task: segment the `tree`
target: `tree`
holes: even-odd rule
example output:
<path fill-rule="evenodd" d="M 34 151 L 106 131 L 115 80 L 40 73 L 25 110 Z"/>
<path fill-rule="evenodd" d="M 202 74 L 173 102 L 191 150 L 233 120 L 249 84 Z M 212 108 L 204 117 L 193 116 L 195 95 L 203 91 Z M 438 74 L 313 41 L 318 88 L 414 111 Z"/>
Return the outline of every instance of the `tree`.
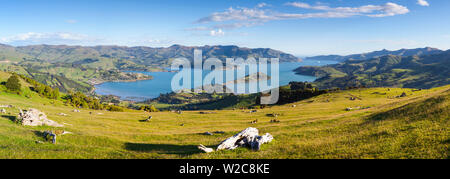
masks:
<path fill-rule="evenodd" d="M 20 94 L 21 89 L 21 85 L 19 79 L 17 75 L 12 75 L 7 81 L 5 85 L 8 90 L 12 92 L 19 92 Z"/>
<path fill-rule="evenodd" d="M 150 111 L 148 112 L 159 112 L 159 110 L 153 105 L 150 106 Z"/>
<path fill-rule="evenodd" d="M 54 99 L 58 99 L 59 97 L 59 89 L 57 88 L 55 88 L 52 92 L 51 98 Z"/>
<path fill-rule="evenodd" d="M 140 110 L 143 110 L 149 112 L 161 112 L 153 105 L 149 106 L 141 106 Z"/>

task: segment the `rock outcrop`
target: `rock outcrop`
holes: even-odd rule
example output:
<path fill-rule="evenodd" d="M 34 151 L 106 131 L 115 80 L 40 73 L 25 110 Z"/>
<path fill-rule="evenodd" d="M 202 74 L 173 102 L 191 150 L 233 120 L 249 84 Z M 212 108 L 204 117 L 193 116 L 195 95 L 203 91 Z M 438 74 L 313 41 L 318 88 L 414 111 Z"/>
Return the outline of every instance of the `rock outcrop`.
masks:
<path fill-rule="evenodd" d="M 20 112 L 18 118 L 18 119 L 22 125 L 27 126 L 44 126 L 42 125 L 57 127 L 63 127 L 63 125 L 59 124 L 56 122 L 48 119 L 46 115 L 42 112 L 36 109 L 31 109 L 24 111 L 20 110 Z"/>
<path fill-rule="evenodd" d="M 274 139 L 272 135 L 268 133 L 262 136 L 259 136 L 259 132 L 258 129 L 250 127 L 231 137 L 225 140 L 218 146 L 216 151 L 223 150 L 233 150 L 239 147 L 247 147 L 253 150 L 260 150 L 261 145 L 267 143 L 271 142 Z M 213 152 L 214 150 L 215 149 L 204 147 L 206 146 L 200 145 L 198 148 L 203 151 L 207 153 Z"/>

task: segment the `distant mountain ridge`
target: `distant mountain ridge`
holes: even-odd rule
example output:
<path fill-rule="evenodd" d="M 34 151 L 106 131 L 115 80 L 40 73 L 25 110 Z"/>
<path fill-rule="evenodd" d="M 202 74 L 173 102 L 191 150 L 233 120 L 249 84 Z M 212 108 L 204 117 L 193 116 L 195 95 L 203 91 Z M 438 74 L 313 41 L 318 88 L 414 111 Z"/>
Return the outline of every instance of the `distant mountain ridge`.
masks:
<path fill-rule="evenodd" d="M 331 55 L 325 55 L 309 57 L 305 58 L 305 60 L 312 60 L 331 61 L 338 61 L 340 62 L 350 60 L 366 60 L 383 56 L 390 55 L 405 56 L 403 57 L 418 55 L 418 56 L 425 55 L 429 55 L 442 53 L 443 51 L 437 48 L 425 47 L 426 48 L 406 49 L 402 49 L 394 51 L 390 51 L 385 49 L 379 51 L 375 51 L 367 53 L 348 55 L 349 56 Z"/>
<path fill-rule="evenodd" d="M 436 54 L 417 56 L 408 56 L 388 55 L 367 60 L 350 60 L 337 64 L 320 67 L 308 66 L 299 67 L 294 71 L 298 74 L 305 75 L 313 75 L 319 77 L 314 83 L 321 88 L 332 88 L 336 87 L 341 88 L 356 86 L 379 87 L 393 87 L 416 88 L 430 88 L 442 86 L 450 84 L 450 50 Z"/>
<path fill-rule="evenodd" d="M 231 45 L 227 46 L 189 46 L 175 45 L 165 48 L 164 47 L 158 48 L 139 46 L 135 47 L 115 46 L 78 46 L 56 45 L 40 45 L 20 46 L 16 47 L 0 44 L 0 60 L 4 60 L 8 58 L 13 61 L 21 61 L 29 59 L 36 59 L 52 63 L 72 63 L 76 62 L 81 63 L 103 61 L 111 61 L 118 70 L 124 62 L 128 66 L 136 64 L 137 65 L 153 66 L 156 67 L 167 66 L 174 58 L 184 57 L 190 60 L 193 60 L 194 49 L 198 49 L 203 51 L 203 57 L 206 58 L 216 57 L 223 61 L 227 58 L 234 58 L 241 57 L 245 59 L 249 57 L 260 58 L 279 58 L 281 62 L 296 62 L 302 60 L 290 54 L 268 48 L 248 48 Z M 11 56 L 17 56 L 16 58 Z"/>

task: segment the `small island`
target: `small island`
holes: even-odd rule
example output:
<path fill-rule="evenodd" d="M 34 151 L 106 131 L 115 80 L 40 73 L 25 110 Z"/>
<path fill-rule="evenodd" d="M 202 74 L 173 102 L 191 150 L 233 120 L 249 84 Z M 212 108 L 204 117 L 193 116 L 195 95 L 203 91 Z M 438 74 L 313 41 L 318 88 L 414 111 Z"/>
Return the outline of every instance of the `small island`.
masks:
<path fill-rule="evenodd" d="M 260 81 L 265 80 L 269 80 L 272 78 L 266 74 L 261 72 L 256 72 L 258 73 L 251 74 L 239 79 L 227 82 L 225 85 L 235 83 L 233 84 L 242 83 L 251 83 Z"/>

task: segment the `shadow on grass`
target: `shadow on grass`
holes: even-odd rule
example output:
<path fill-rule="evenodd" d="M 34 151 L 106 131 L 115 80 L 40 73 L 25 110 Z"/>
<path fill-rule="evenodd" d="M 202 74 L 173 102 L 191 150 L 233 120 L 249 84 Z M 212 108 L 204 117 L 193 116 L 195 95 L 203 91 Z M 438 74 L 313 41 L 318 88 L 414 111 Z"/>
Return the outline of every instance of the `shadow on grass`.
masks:
<path fill-rule="evenodd" d="M 187 155 L 191 155 L 199 153 L 203 153 L 194 145 L 183 145 L 163 144 L 151 144 L 131 143 L 125 143 L 125 149 L 128 150 L 139 152 L 149 152 L 161 154 L 170 154 Z"/>
<path fill-rule="evenodd" d="M 8 119 L 13 122 L 15 122 L 17 117 L 16 116 L 6 115 L 2 115 L 1 117 Z"/>
<path fill-rule="evenodd" d="M 44 133 L 40 131 L 34 131 L 34 134 L 38 137 L 43 137 L 44 135 Z"/>

